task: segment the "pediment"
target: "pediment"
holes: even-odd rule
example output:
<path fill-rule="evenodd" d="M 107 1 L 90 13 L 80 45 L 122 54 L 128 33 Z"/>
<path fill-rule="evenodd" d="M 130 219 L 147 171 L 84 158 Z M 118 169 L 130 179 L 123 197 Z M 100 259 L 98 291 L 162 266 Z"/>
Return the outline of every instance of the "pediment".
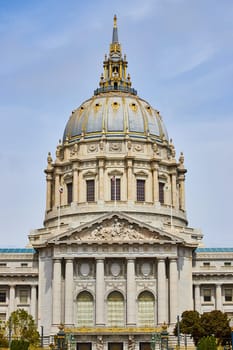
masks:
<path fill-rule="evenodd" d="M 150 242 L 152 243 L 157 242 L 159 243 L 164 242 L 177 243 L 181 241 L 180 239 L 170 234 L 152 226 L 144 223 L 131 217 L 128 215 L 120 213 L 116 213 L 112 214 L 107 214 L 94 221 L 84 224 L 66 232 L 61 234 L 49 242 L 50 243 L 83 243 L 87 242 L 88 243 L 94 242 L 103 243 L 109 243 L 109 244 L 117 242 L 122 243 L 132 243 L 137 242 L 141 244 Z"/>

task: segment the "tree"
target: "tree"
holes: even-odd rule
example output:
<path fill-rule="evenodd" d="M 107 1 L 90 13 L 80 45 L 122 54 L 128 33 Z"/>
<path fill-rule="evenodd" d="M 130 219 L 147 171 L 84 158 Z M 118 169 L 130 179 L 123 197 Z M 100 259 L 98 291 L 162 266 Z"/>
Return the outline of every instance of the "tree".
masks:
<path fill-rule="evenodd" d="M 187 334 L 189 334 L 193 340 L 196 346 L 201 337 L 204 335 L 204 331 L 201 326 L 200 319 L 200 314 L 196 311 L 184 311 L 182 314 L 180 323 L 179 325 L 180 329 L 180 333 Z M 177 322 L 176 325 L 174 329 L 174 334 L 177 335 Z"/>
<path fill-rule="evenodd" d="M 19 309 L 13 312 L 12 312 L 6 324 L 10 334 L 12 338 L 19 339 L 26 341 L 33 345 L 38 345 L 40 337 L 34 320 L 32 319 L 34 318 L 23 309 Z"/>
<path fill-rule="evenodd" d="M 1 320 L 0 322 L 0 348 L 5 348 L 3 347 L 7 348 L 9 344 L 8 345 L 8 340 L 5 333 L 5 326 L 3 322 Z"/>
<path fill-rule="evenodd" d="M 209 336 L 214 335 L 218 340 L 218 345 L 225 345 L 226 343 L 231 341 L 231 330 L 227 314 L 222 312 L 218 310 L 213 310 L 213 311 L 206 313 L 204 313 L 201 317 L 201 325 L 205 330 L 205 336 Z"/>
<path fill-rule="evenodd" d="M 224 345 L 230 341 L 231 335 L 231 329 L 229 325 L 229 321 L 226 314 L 218 310 L 213 310 L 213 311 L 205 313 L 201 315 L 196 311 L 183 311 L 182 316 L 180 323 L 180 333 L 189 334 L 192 338 L 196 346 L 202 337 L 208 337 L 213 336 L 217 339 L 218 345 Z M 177 335 L 177 323 L 174 329 L 174 334 Z"/>
<path fill-rule="evenodd" d="M 197 350 L 217 350 L 217 346 L 215 337 L 211 336 L 206 336 L 208 337 L 202 337 L 198 343 L 197 346 Z"/>

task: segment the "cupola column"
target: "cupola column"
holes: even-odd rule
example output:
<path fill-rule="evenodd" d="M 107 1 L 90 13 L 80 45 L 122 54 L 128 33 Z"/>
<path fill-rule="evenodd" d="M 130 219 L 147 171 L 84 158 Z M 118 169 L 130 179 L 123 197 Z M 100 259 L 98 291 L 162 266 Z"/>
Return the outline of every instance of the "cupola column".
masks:
<path fill-rule="evenodd" d="M 55 191 L 54 195 L 55 201 L 55 207 L 56 207 L 60 206 L 61 202 L 60 204 L 60 190 L 59 192 L 60 186 L 60 174 L 56 173 L 55 178 L 55 187 L 54 191 Z"/>
<path fill-rule="evenodd" d="M 98 200 L 102 202 L 104 199 L 104 159 L 99 159 L 99 179 L 98 184 L 99 182 L 99 187 L 98 196 L 99 196 Z"/>
<path fill-rule="evenodd" d="M 36 287 L 37 286 L 33 285 L 31 287 L 31 314 L 34 320 L 36 319 L 36 307 L 37 303 L 36 292 Z"/>
<path fill-rule="evenodd" d="M 176 172 L 172 173 L 172 204 L 175 209 L 179 209 L 177 207 L 177 195 L 176 180 L 176 173 L 174 173 Z"/>
<path fill-rule="evenodd" d="M 9 302 L 9 313 L 11 314 L 15 309 L 15 287 L 14 285 L 10 285 L 10 289 Z"/>
<path fill-rule="evenodd" d="M 131 159 L 127 159 L 127 189 L 128 197 L 128 201 L 133 201 L 133 197 L 132 192 L 134 182 L 133 179 L 133 174 L 132 170 L 133 160 Z"/>
<path fill-rule="evenodd" d="M 158 172 L 158 166 L 155 164 L 153 167 L 153 171 L 152 169 L 153 175 L 153 200 L 155 203 L 159 201 L 159 189 Z"/>
<path fill-rule="evenodd" d="M 221 284 L 217 284 L 216 287 L 216 309 L 222 311 L 222 299 L 221 288 Z"/>
<path fill-rule="evenodd" d="M 73 170 L 73 185 L 72 183 L 73 189 L 73 202 L 78 202 L 78 194 L 79 190 L 78 185 L 78 168 L 75 166 Z"/>
<path fill-rule="evenodd" d="M 46 183 L 47 187 L 46 192 L 46 211 L 52 210 L 51 209 L 51 204 L 52 188 L 52 178 L 51 174 L 47 174 L 46 179 Z"/>
<path fill-rule="evenodd" d="M 184 211 L 185 211 L 185 187 L 184 185 L 185 177 L 184 175 L 180 175 L 179 178 L 179 193 L 180 209 Z"/>

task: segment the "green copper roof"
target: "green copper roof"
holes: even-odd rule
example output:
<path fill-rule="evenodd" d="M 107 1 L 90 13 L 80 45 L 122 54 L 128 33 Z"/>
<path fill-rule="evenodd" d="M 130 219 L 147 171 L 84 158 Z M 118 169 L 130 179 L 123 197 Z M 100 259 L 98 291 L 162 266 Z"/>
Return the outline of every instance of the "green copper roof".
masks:
<path fill-rule="evenodd" d="M 233 252 L 233 248 L 198 248 L 197 247 L 196 252 L 210 252 L 208 253 L 215 252 Z"/>
<path fill-rule="evenodd" d="M 3 253 L 36 253 L 36 251 L 32 248 L 0 248 L 0 254 Z"/>

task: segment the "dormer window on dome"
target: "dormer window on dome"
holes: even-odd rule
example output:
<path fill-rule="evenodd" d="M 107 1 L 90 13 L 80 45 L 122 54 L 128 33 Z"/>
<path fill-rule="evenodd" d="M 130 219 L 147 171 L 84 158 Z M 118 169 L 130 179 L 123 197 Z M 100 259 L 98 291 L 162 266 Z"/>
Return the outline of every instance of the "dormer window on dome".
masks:
<path fill-rule="evenodd" d="M 128 63 L 126 59 L 126 55 L 122 56 L 121 45 L 118 40 L 117 18 L 115 14 L 114 19 L 114 23 L 113 30 L 112 41 L 110 45 L 109 56 L 105 55 L 105 59 L 103 63 L 104 73 L 101 75 L 99 84 L 100 88 L 98 88 L 94 91 L 94 95 L 98 95 L 105 92 L 114 91 L 126 92 L 137 96 L 137 91 L 131 87 L 131 83 L 130 76 L 127 72 L 127 67 Z"/>

